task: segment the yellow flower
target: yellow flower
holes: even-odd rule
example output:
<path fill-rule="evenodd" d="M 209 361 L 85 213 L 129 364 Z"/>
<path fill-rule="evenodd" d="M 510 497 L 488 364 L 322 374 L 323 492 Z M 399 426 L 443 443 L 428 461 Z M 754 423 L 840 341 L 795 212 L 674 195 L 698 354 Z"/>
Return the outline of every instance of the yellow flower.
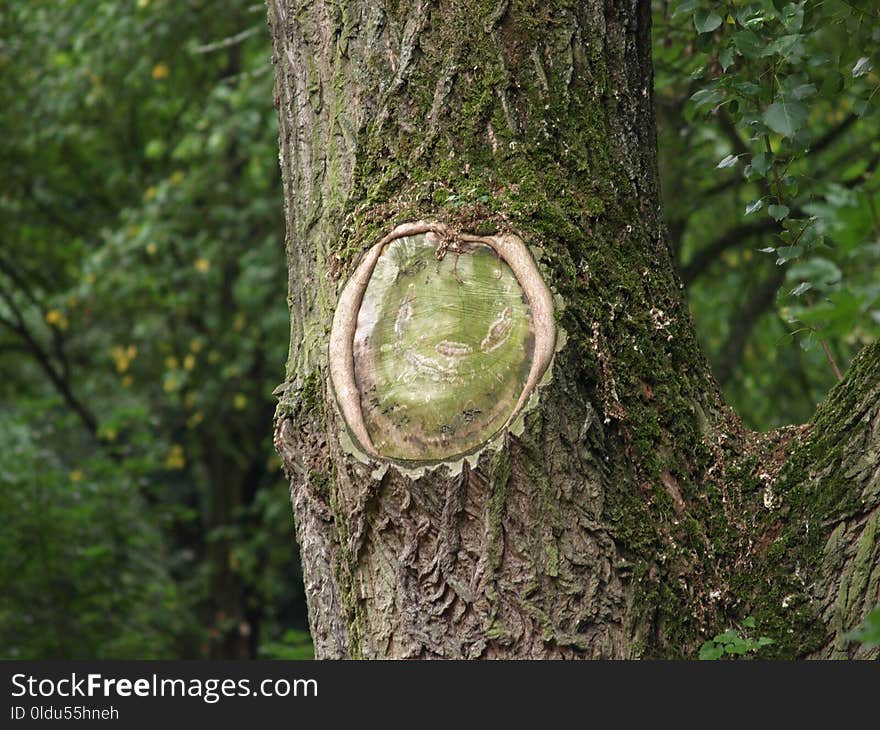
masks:
<path fill-rule="evenodd" d="M 235 409 L 240 411 L 245 409 L 247 405 L 248 399 L 243 393 L 239 393 L 234 396 L 233 400 L 233 404 Z"/>
<path fill-rule="evenodd" d="M 156 186 L 149 186 L 144 193 L 144 200 L 148 202 L 154 198 L 157 192 Z"/>
<path fill-rule="evenodd" d="M 190 371 L 194 369 L 196 362 L 195 356 L 192 354 L 187 354 L 184 358 L 183 362 L 183 366 L 185 370 Z"/>
<path fill-rule="evenodd" d="M 168 77 L 170 72 L 169 66 L 162 61 L 154 66 L 152 72 L 152 76 L 154 80 L 160 80 L 164 79 Z"/>
<path fill-rule="evenodd" d="M 146 251 L 151 257 L 157 253 L 158 247 L 154 242 L 150 242 L 146 247 Z"/>
<path fill-rule="evenodd" d="M 178 185 L 182 182 L 184 178 L 184 173 L 180 170 L 176 170 L 170 177 L 170 181 L 172 185 Z"/>
<path fill-rule="evenodd" d="M 177 358 L 173 356 L 170 356 L 165 359 L 165 364 L 166 368 L 170 370 L 179 368 L 179 362 Z"/>
<path fill-rule="evenodd" d="M 172 393 L 176 391 L 180 388 L 180 383 L 177 378 L 173 377 L 166 377 L 163 383 L 163 390 L 167 393 Z"/>
<path fill-rule="evenodd" d="M 76 482 L 82 481 L 83 476 L 82 471 L 78 470 L 73 470 L 69 476 L 71 481 Z"/>
<path fill-rule="evenodd" d="M 110 352 L 112 359 L 114 360 L 117 372 L 122 373 L 127 370 L 131 361 L 137 356 L 137 347 L 134 345 L 130 345 L 125 348 L 118 346 L 114 346 Z"/>
<path fill-rule="evenodd" d="M 187 424 L 190 429 L 194 428 L 200 424 L 204 420 L 204 416 L 202 412 L 195 412 L 187 419 Z"/>
<path fill-rule="evenodd" d="M 215 350 L 212 350 L 207 357 L 209 364 L 217 364 L 221 359 L 220 353 Z"/>
<path fill-rule="evenodd" d="M 193 353 L 197 353 L 201 351 L 203 347 L 203 343 L 201 339 L 195 338 L 189 343 L 189 348 Z"/>
<path fill-rule="evenodd" d="M 201 273 L 205 273 L 209 270 L 210 266 L 210 261 L 204 258 L 200 258 L 195 261 L 194 267 Z"/>
<path fill-rule="evenodd" d="M 47 323 L 61 330 L 65 330 L 68 325 L 68 321 L 64 313 L 57 309 L 52 309 L 46 313 L 45 318 Z"/>
<path fill-rule="evenodd" d="M 173 444 L 166 458 L 165 464 L 166 468 L 173 470 L 179 470 L 184 468 L 186 461 L 182 446 L 178 444 Z"/>

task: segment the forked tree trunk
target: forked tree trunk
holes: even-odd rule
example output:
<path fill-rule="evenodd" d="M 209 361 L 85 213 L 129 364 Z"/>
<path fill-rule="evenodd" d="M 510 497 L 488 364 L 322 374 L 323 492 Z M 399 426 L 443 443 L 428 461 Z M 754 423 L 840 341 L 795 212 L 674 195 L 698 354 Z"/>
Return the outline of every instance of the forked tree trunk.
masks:
<path fill-rule="evenodd" d="M 652 93 L 649 2 L 458 0 L 385 2 L 269 0 L 286 211 L 292 346 L 276 422 L 276 444 L 289 475 L 317 657 L 577 658 L 693 657 L 704 638 L 754 615 L 759 632 L 776 640 L 765 655 L 792 657 L 866 656 L 870 653 L 843 638 L 878 600 L 880 577 L 880 346 L 865 350 L 810 425 L 769 434 L 750 434 L 724 405 L 698 345 L 667 243 L 658 195 Z M 518 234 L 531 248 L 554 298 L 561 341 L 550 374 L 522 428 L 467 462 L 410 472 L 399 464 L 355 453 L 329 383 L 328 340 L 338 296 L 362 254 L 402 222 L 436 221 L 461 234 Z"/>

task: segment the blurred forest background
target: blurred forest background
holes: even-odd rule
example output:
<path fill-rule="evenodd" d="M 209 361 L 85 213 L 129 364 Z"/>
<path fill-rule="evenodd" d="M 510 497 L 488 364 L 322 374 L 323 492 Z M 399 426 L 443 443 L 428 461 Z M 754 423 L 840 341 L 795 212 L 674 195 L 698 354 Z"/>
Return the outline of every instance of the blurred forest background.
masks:
<path fill-rule="evenodd" d="M 272 448 L 273 390 L 283 376 L 288 334 L 282 205 L 270 50 L 263 3 L 242 0 L 0 0 L 0 655 L 4 658 L 304 658 L 312 654 L 286 481 Z M 880 20 L 876 2 L 704 2 L 654 2 L 657 116 L 667 221 L 702 342 L 732 406 L 757 430 L 806 421 L 858 349 L 880 334 L 880 93 Z"/>

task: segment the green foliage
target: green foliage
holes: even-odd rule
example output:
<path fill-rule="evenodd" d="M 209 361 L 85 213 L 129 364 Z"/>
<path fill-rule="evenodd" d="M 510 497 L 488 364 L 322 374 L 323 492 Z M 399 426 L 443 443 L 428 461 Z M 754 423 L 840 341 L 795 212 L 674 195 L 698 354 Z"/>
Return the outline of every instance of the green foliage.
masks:
<path fill-rule="evenodd" d="M 290 629 L 284 633 L 280 641 L 263 643 L 260 648 L 260 656 L 264 658 L 288 660 L 314 659 L 314 649 L 309 631 Z"/>
<path fill-rule="evenodd" d="M 876 134 L 880 79 L 875 70 L 880 59 L 880 25 L 876 3 L 838 0 L 791 2 L 765 0 L 724 3 L 688 0 L 671 5 L 655 4 L 655 56 L 661 161 L 667 215 L 702 339 L 733 405 L 751 424 L 764 428 L 806 420 L 835 379 L 831 359 L 842 369 L 856 351 L 880 335 L 880 172 L 880 142 Z"/>
<path fill-rule="evenodd" d="M 763 636 L 754 639 L 741 636 L 739 632 L 731 629 L 717 635 L 705 642 L 700 648 L 698 656 L 700 660 L 718 660 L 724 658 L 738 658 L 757 651 L 761 648 L 773 644 L 773 639 Z M 753 630 L 757 627 L 754 617 L 748 617 L 742 621 L 742 628 Z"/>
<path fill-rule="evenodd" d="M 846 638 L 861 643 L 864 647 L 868 649 L 880 646 L 880 607 L 875 607 L 867 616 L 862 626 L 858 629 L 846 635 Z"/>
<path fill-rule="evenodd" d="M 58 400 L 51 397 L 24 403 L 4 416 L 3 447 L 0 451 L 0 513 L 4 516 L 0 539 L 0 645 L 6 658 L 57 656 L 84 658 L 171 658 L 175 656 L 174 636 L 193 630 L 193 615 L 186 610 L 185 597 L 168 572 L 168 551 L 156 524 L 140 518 L 146 506 L 138 484 L 145 474 L 143 461 L 135 458 L 114 462 L 97 453 L 75 460 L 75 469 L 69 470 L 76 450 L 85 446 L 72 416 L 58 416 Z M 73 442 L 57 450 L 47 446 L 73 434 Z"/>
<path fill-rule="evenodd" d="M 283 376 L 287 324 L 277 132 L 264 7 L 243 1 L 224 4 L 222 11 L 200 0 L 55 1 L 4 3 L 0 9 L 0 130 L 2 243 L 0 247 L 0 402 L 0 481 L 3 521 L 0 528 L 4 593 L 0 601 L 0 654 L 23 657 L 242 656 L 279 640 L 291 625 L 304 627 L 304 608 L 286 484 L 271 446 L 272 389 Z"/>

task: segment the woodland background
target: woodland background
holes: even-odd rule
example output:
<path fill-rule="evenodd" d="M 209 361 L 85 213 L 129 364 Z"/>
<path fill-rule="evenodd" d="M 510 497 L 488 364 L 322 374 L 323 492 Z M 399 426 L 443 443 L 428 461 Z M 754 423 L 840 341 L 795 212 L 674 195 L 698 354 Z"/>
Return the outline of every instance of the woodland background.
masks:
<path fill-rule="evenodd" d="M 288 336 L 283 219 L 271 58 L 264 4 L 241 0 L 0 0 L 0 655 L 4 658 L 305 658 L 312 655 L 286 479 L 272 448 L 273 390 L 283 376 Z M 654 2 L 655 96 L 666 219 L 701 340 L 729 402 L 750 426 L 761 431 L 808 420 L 857 350 L 880 335 L 880 14 L 872 1 Z"/>

